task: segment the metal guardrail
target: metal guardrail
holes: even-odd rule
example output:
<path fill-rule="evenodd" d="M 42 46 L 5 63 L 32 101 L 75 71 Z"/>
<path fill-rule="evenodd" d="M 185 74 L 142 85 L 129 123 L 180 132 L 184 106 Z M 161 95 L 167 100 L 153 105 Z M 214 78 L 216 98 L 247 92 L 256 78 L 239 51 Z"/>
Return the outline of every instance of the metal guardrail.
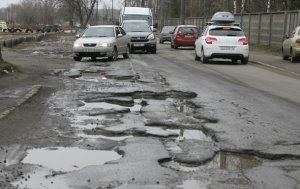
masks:
<path fill-rule="evenodd" d="M 281 47 L 282 42 L 283 38 L 286 34 L 291 34 L 295 27 L 300 25 L 300 10 L 295 11 L 274 12 L 268 13 L 259 13 L 239 14 L 235 14 L 236 22 L 239 22 L 250 42 L 250 43 L 255 44 L 271 46 L 276 47 Z M 211 17 L 194 17 L 190 18 L 186 18 L 183 24 L 190 24 L 198 26 L 202 30 L 204 29 L 206 22 L 210 21 Z M 165 25 L 180 25 L 180 18 L 171 18 L 173 19 L 160 20 L 158 23 L 160 28 Z"/>

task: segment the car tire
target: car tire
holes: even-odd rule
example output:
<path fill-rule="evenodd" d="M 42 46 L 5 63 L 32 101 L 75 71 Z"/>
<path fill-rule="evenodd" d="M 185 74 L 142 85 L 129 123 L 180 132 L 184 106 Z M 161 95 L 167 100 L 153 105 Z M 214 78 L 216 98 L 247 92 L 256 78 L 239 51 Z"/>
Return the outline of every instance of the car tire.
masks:
<path fill-rule="evenodd" d="M 129 57 L 130 51 L 130 47 L 128 46 L 126 47 L 126 51 L 123 55 L 123 58 L 126 59 L 130 58 Z"/>
<path fill-rule="evenodd" d="M 178 49 L 178 45 L 174 44 L 174 49 Z"/>
<path fill-rule="evenodd" d="M 248 64 L 249 57 L 248 59 L 248 57 L 246 58 L 242 58 L 241 60 L 241 64 L 245 64 L 243 65 Z"/>
<path fill-rule="evenodd" d="M 156 47 L 153 47 L 151 50 L 151 54 L 156 54 Z"/>
<path fill-rule="evenodd" d="M 163 42 L 164 41 L 160 40 L 160 44 L 163 44 Z"/>
<path fill-rule="evenodd" d="M 115 46 L 111 56 L 109 58 L 110 61 L 116 61 L 118 58 L 118 52 L 116 47 Z"/>
<path fill-rule="evenodd" d="M 72 58 L 76 61 L 81 61 L 82 59 L 83 58 L 79 56 L 75 56 Z"/>
<path fill-rule="evenodd" d="M 174 48 L 174 46 L 175 45 L 171 44 L 171 48 Z"/>
<path fill-rule="evenodd" d="M 195 61 L 200 61 L 200 58 L 197 54 L 195 50 L 195 52 Z"/>
<path fill-rule="evenodd" d="M 288 56 L 286 56 L 285 57 L 284 52 L 282 48 L 282 59 L 284 60 L 288 60 Z"/>
<path fill-rule="evenodd" d="M 201 61 L 203 64 L 207 64 L 208 63 L 208 59 L 206 56 L 205 58 L 204 49 L 202 49 L 201 52 Z"/>
<path fill-rule="evenodd" d="M 297 61 L 297 57 L 293 55 L 291 57 L 291 63 L 295 63 Z"/>
<path fill-rule="evenodd" d="M 295 63 L 297 61 L 297 57 L 294 55 L 293 50 L 292 48 L 290 53 L 291 55 L 290 59 L 291 63 Z"/>

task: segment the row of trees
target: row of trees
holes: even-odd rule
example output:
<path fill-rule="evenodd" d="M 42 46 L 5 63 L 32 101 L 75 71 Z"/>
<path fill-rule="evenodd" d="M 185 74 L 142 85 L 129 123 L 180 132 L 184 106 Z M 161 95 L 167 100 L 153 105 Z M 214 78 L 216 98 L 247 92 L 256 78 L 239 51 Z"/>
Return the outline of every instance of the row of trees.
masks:
<path fill-rule="evenodd" d="M 102 0 L 23 0 L 17 4 L 12 4 L 8 7 L 4 9 L 0 10 L 0 19 L 5 20 L 9 22 L 21 23 L 26 24 L 54 24 L 68 22 L 73 26 L 77 21 L 82 26 L 86 26 L 91 20 L 95 21 L 98 11 L 95 10 L 101 5 L 107 8 L 110 7 L 106 6 Z"/>

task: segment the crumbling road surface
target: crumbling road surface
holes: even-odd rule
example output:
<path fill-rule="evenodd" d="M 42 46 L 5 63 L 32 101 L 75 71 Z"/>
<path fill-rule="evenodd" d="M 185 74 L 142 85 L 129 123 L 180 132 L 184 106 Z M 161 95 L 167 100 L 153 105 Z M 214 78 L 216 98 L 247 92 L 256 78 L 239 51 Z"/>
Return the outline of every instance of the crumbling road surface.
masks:
<path fill-rule="evenodd" d="M 222 61 L 213 62 L 204 65 L 193 60 L 193 49 L 171 49 L 168 44 L 160 45 L 156 55 L 143 53 L 132 54 L 130 59 L 124 59 L 120 56 L 118 61 L 110 62 L 105 59 L 91 60 L 86 58 L 80 62 L 73 61 L 71 51 L 73 36 L 59 35 L 40 42 L 25 43 L 12 50 L 5 49 L 3 53 L 5 59 L 17 65 L 19 69 L 12 73 L 0 75 L 0 188 L 26 188 L 35 189 L 42 188 L 65 189 L 72 188 L 161 189 L 228 188 L 251 189 L 294 189 L 300 187 L 300 87 L 299 80 L 270 71 L 251 63 L 247 65 L 238 65 Z"/>

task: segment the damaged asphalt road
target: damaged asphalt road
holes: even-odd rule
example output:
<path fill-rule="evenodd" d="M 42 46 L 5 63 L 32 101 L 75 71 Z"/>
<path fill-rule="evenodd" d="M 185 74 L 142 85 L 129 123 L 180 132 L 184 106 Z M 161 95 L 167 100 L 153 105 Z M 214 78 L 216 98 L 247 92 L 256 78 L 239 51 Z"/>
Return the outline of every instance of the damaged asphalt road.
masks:
<path fill-rule="evenodd" d="M 121 58 L 115 62 L 110 62 L 104 59 L 93 61 L 86 59 L 76 63 L 72 59 L 71 47 L 74 36 L 60 35 L 44 41 L 22 45 L 16 49 L 3 51 L 5 59 L 18 65 L 20 71 L 0 77 L 1 82 L 0 101 L 2 112 L 10 108 L 9 112 L 0 119 L 0 188 L 77 188 L 180 189 L 203 188 L 218 189 L 222 188 L 257 189 L 294 189 L 300 187 L 300 136 L 299 100 L 294 92 L 300 89 L 298 80 L 290 78 L 250 65 L 232 65 L 224 63 L 203 65 L 193 62 L 192 50 L 171 50 L 168 45 L 160 45 L 157 55 L 138 53 L 125 60 Z M 19 101 L 34 88 L 38 90 L 23 101 Z M 285 93 L 281 92 L 282 83 L 286 84 Z M 287 85 L 293 86 L 289 92 Z"/>

